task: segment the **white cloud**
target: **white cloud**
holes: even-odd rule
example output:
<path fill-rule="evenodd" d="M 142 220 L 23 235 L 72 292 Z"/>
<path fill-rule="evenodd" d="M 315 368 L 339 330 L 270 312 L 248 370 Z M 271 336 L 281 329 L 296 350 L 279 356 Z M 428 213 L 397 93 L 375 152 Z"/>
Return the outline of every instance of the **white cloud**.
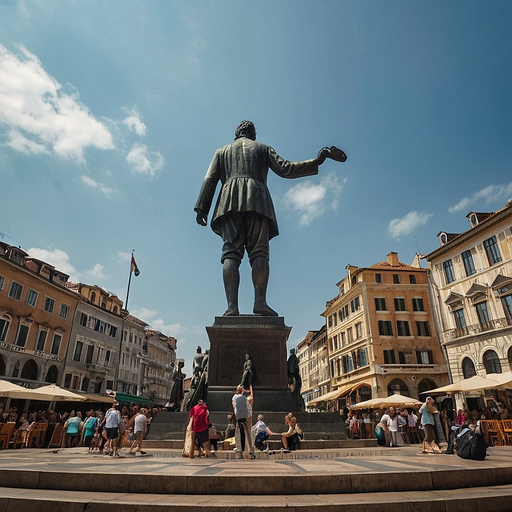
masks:
<path fill-rule="evenodd" d="M 333 173 L 321 178 L 320 183 L 314 183 L 310 181 L 301 182 L 289 190 L 284 197 L 284 201 L 286 205 L 301 214 L 299 222 L 302 225 L 308 225 L 316 218 L 320 216 L 328 209 L 335 210 L 338 206 L 340 197 L 343 187 L 346 183 L 346 179 L 339 183 L 338 177 Z"/>
<path fill-rule="evenodd" d="M 152 177 L 156 174 L 157 171 L 163 168 L 164 163 L 164 159 L 159 152 L 150 152 L 145 144 L 135 143 L 126 158 L 127 161 L 137 173 L 148 174 Z"/>
<path fill-rule="evenodd" d="M 133 315 L 149 324 L 150 328 L 157 330 L 168 336 L 172 336 L 178 339 L 179 336 L 188 331 L 188 329 L 180 324 L 166 324 L 164 320 L 158 317 L 158 311 L 146 308 L 141 308 L 132 312 Z"/>
<path fill-rule="evenodd" d="M 25 153 L 40 153 L 52 151 L 61 157 L 84 162 L 84 150 L 88 147 L 94 147 L 105 150 L 114 148 L 111 134 L 105 125 L 96 119 L 79 99 L 77 91 L 65 92 L 61 84 L 46 72 L 38 58 L 23 47 L 20 47 L 20 52 L 17 56 L 0 44 L 0 124 L 7 128 L 9 147 Z"/>
<path fill-rule="evenodd" d="M 411 211 L 401 218 L 393 219 L 388 226 L 388 233 L 393 238 L 398 239 L 402 236 L 410 235 L 417 227 L 427 224 L 428 220 L 433 214 L 423 212 Z"/>
<path fill-rule="evenodd" d="M 82 183 L 90 187 L 98 189 L 100 191 L 108 197 L 112 194 L 116 191 L 99 182 L 87 176 L 82 175 L 81 178 Z"/>
<path fill-rule="evenodd" d="M 140 113 L 134 109 L 130 109 L 124 108 L 128 115 L 122 122 L 127 126 L 129 130 L 135 132 L 137 135 L 142 136 L 146 135 L 147 129 L 146 125 L 142 122 L 140 118 Z"/>
<path fill-rule="evenodd" d="M 490 185 L 480 190 L 473 194 L 462 199 L 455 205 L 449 208 L 449 212 L 452 213 L 461 211 L 465 209 L 471 204 L 477 203 L 479 201 L 484 201 L 485 204 L 489 204 L 499 202 L 506 202 L 512 195 L 512 182 L 505 185 L 504 184 L 498 185 Z"/>
<path fill-rule="evenodd" d="M 86 271 L 85 274 L 90 278 L 101 280 L 105 279 L 106 277 L 103 272 L 104 266 L 98 263 L 94 265 L 93 269 Z"/>
<path fill-rule="evenodd" d="M 71 264 L 69 255 L 66 252 L 59 249 L 53 249 L 51 250 L 33 247 L 26 251 L 29 255 L 29 256 L 45 262 L 53 266 L 58 270 L 70 276 L 70 282 L 80 282 L 92 278 L 96 280 L 104 280 L 106 277 L 103 272 L 104 266 L 98 263 L 96 263 L 92 269 L 84 271 L 79 271 Z"/>

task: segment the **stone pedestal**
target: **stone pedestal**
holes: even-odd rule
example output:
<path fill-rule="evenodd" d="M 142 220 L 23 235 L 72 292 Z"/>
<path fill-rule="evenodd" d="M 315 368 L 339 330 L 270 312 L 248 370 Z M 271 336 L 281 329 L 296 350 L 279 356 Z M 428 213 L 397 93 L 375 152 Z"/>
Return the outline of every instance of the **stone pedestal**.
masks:
<path fill-rule="evenodd" d="M 298 411 L 297 407 L 292 399 L 287 380 L 287 352 L 286 345 L 291 329 L 285 325 L 283 317 L 266 317 L 250 315 L 227 317 L 216 317 L 213 325 L 206 328 L 210 342 L 210 349 L 208 367 L 208 391 L 207 404 L 210 411 L 231 411 L 231 399 L 242 377 L 245 355 L 249 353 L 253 369 L 254 411 Z"/>

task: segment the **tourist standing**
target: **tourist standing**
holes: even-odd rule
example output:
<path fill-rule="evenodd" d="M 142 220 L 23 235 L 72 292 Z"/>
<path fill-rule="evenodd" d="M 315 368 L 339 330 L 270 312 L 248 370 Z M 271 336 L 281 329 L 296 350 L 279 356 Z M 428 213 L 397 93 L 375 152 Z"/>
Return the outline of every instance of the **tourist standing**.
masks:
<path fill-rule="evenodd" d="M 250 454 L 253 455 L 253 451 L 250 427 L 247 422 L 247 420 L 252 414 L 252 408 L 248 399 L 245 395 L 243 386 L 238 385 L 236 391 L 232 399 L 232 405 L 236 420 L 236 424 L 239 435 L 239 441 L 237 438 L 237 444 L 236 448 L 238 452 L 243 452 L 247 446 Z"/>
<path fill-rule="evenodd" d="M 210 457 L 209 431 L 209 412 L 206 404 L 200 399 L 197 404 L 191 408 L 189 416 L 192 423 L 191 427 L 192 429 L 194 438 L 191 447 L 189 458 L 194 458 L 195 443 L 198 443 L 200 451 L 203 448 L 206 459 Z"/>
<path fill-rule="evenodd" d="M 133 416 L 129 421 L 127 431 L 129 428 L 133 428 L 134 438 L 133 442 L 128 453 L 130 454 L 134 453 L 134 448 L 136 448 L 135 453 L 142 455 L 146 453 L 142 449 L 142 445 L 144 437 L 146 433 L 147 425 L 147 418 L 146 414 L 147 412 L 145 408 L 143 408 Z"/>
<path fill-rule="evenodd" d="M 105 445 L 105 455 L 118 456 L 118 451 L 117 442 L 119 434 L 119 425 L 121 421 L 121 412 L 115 408 L 119 405 L 117 401 L 114 401 L 112 407 L 106 412 L 105 417 L 105 426 L 107 441 Z"/>

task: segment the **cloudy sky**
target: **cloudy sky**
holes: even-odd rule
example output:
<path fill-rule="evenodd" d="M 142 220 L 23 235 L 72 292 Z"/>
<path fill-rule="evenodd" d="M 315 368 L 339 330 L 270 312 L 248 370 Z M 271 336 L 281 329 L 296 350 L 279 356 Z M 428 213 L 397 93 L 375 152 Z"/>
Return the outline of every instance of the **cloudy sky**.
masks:
<path fill-rule="evenodd" d="M 231 141 L 238 121 L 252 119 L 260 139 L 290 161 L 312 158 L 322 146 L 337 145 L 349 155 L 347 163 L 325 162 L 318 176 L 294 181 L 268 177 L 282 235 L 272 241 L 269 303 L 293 329 L 289 346 L 295 346 L 310 329 L 320 329 L 325 302 L 337 294 L 336 283 L 345 276 L 345 265 L 368 266 L 385 259 L 388 252 L 397 251 L 402 262 L 412 263 L 416 252 L 427 253 L 436 248 L 438 231 L 461 232 L 470 227 L 465 215 L 471 211 L 496 211 L 512 196 L 512 2 L 505 0 L 484 1 L 348 0 L 173 1 L 97 0 L 0 0 L 0 238 L 67 272 L 73 281 L 96 284 L 125 299 L 132 249 L 142 274 L 133 279 L 128 307 L 133 314 L 178 340 L 178 357 L 186 358 L 188 372 L 196 346 L 209 346 L 204 328 L 226 309 L 220 263 L 221 240 L 210 229 L 197 226 L 193 206 L 214 150 Z M 252 313 L 252 290 L 247 262 L 242 265 L 241 313 Z"/>

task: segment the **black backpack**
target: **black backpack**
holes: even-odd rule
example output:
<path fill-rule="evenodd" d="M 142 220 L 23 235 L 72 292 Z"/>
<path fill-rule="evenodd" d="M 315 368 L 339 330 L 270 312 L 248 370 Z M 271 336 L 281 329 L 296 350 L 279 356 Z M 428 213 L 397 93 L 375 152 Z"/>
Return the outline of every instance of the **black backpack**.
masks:
<path fill-rule="evenodd" d="M 486 458 L 487 444 L 483 435 L 472 431 L 469 429 L 465 429 L 457 436 L 456 445 L 456 452 L 459 457 L 466 459 L 479 460 L 483 460 Z"/>

